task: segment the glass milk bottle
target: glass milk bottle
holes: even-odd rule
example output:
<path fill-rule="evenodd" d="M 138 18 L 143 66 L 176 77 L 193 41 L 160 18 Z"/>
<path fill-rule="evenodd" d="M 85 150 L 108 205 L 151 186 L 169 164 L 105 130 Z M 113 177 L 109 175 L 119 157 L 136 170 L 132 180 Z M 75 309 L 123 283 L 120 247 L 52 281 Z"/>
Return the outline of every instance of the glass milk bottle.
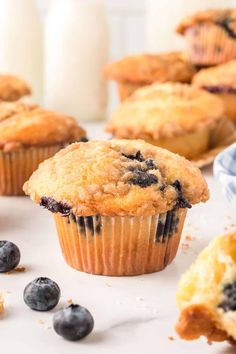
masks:
<path fill-rule="evenodd" d="M 8 73 L 17 75 L 28 82 L 31 87 L 33 92 L 32 101 L 37 103 L 41 103 L 42 96 L 43 74 L 43 61 L 42 38 L 42 31 L 39 16 L 33 0 L 0 0 L 0 73 Z"/>
<path fill-rule="evenodd" d="M 175 50 L 184 49 L 184 41 L 179 35 L 175 33 L 175 29 L 179 22 L 186 16 L 201 10 L 206 10 L 212 8 L 226 8 L 232 6 L 232 0 L 172 0 L 168 2 L 167 0 L 147 0 L 146 15 L 147 13 L 146 20 L 147 51 L 152 52 L 159 52 Z"/>
<path fill-rule="evenodd" d="M 48 107 L 76 117 L 81 121 L 92 121 L 103 119 L 106 113 L 107 93 L 106 83 L 103 77 L 103 69 L 108 59 L 108 31 L 105 7 L 103 1 L 99 0 L 53 0 L 49 13 L 46 29 L 46 101 Z"/>

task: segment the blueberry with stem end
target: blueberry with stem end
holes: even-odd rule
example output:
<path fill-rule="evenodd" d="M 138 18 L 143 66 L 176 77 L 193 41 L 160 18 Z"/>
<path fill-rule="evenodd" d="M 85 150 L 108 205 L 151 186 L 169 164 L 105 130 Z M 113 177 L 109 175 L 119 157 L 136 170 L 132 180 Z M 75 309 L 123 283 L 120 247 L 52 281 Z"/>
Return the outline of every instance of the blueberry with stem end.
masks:
<path fill-rule="evenodd" d="M 90 334 L 93 329 L 94 325 L 94 320 L 90 312 L 85 308 L 79 305 L 73 304 L 55 313 L 53 320 L 53 327 L 57 334 L 68 340 L 72 341 L 76 341 L 81 339 Z"/>
<path fill-rule="evenodd" d="M 0 273 L 8 272 L 16 268 L 18 265 L 20 261 L 20 251 L 18 247 L 13 243 L 8 241 L 3 240 L 1 241 L 0 242 Z"/>
<path fill-rule="evenodd" d="M 60 288 L 55 282 L 48 278 L 44 277 L 39 277 L 34 280 L 28 284 L 25 288 L 23 296 L 25 304 L 33 310 L 40 311 L 48 311 L 55 307 L 58 303 L 60 298 Z"/>

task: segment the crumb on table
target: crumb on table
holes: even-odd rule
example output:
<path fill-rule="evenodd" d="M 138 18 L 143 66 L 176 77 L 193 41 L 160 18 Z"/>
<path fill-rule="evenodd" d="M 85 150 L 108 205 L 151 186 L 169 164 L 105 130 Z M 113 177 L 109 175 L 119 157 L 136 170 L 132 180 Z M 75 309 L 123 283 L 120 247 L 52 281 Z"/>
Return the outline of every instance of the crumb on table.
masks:
<path fill-rule="evenodd" d="M 170 341 L 174 341 L 176 339 L 172 336 L 170 336 L 168 338 Z"/>
<path fill-rule="evenodd" d="M 26 271 L 26 267 L 22 266 L 20 266 L 16 268 L 11 271 L 5 273 L 5 274 L 10 275 L 15 273 L 19 273 L 24 272 Z"/>

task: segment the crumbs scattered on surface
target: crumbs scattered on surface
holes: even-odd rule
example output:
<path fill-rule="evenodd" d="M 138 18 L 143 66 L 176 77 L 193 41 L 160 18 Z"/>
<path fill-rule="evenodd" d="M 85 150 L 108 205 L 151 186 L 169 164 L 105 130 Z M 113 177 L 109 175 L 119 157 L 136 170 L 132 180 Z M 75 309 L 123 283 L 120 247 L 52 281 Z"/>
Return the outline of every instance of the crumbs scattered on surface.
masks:
<path fill-rule="evenodd" d="M 191 246 L 187 243 L 182 243 L 181 246 L 180 246 L 183 251 L 185 251 L 189 249 L 190 247 Z"/>
<path fill-rule="evenodd" d="M 136 301 L 139 302 L 143 302 L 145 300 L 141 297 L 136 297 Z"/>
<path fill-rule="evenodd" d="M 16 268 L 11 271 L 5 273 L 5 274 L 10 275 L 16 273 L 21 273 L 26 271 L 26 268 L 24 266 L 20 266 Z"/>
<path fill-rule="evenodd" d="M 236 224 L 232 223 L 230 224 L 225 226 L 224 229 L 226 231 L 230 230 L 232 228 L 236 227 Z"/>
<path fill-rule="evenodd" d="M 112 287 L 109 283 L 105 283 L 106 286 L 108 287 Z"/>
<path fill-rule="evenodd" d="M 42 320 L 38 320 L 38 324 L 43 325 L 46 323 Z"/>
<path fill-rule="evenodd" d="M 188 233 L 185 237 L 185 240 L 188 241 L 192 241 L 196 240 L 196 237 L 192 236 L 189 234 Z"/>
<path fill-rule="evenodd" d="M 9 290 L 5 292 L 8 294 L 12 294 L 12 291 Z"/>
<path fill-rule="evenodd" d="M 176 339 L 172 336 L 170 336 L 168 338 L 170 341 L 174 341 Z"/>
<path fill-rule="evenodd" d="M 73 300 L 72 299 L 68 299 L 67 302 L 68 305 L 72 305 L 73 304 Z"/>
<path fill-rule="evenodd" d="M 23 266 L 19 266 L 21 267 L 18 267 L 13 271 L 18 272 L 25 272 L 26 270 L 27 269 Z"/>

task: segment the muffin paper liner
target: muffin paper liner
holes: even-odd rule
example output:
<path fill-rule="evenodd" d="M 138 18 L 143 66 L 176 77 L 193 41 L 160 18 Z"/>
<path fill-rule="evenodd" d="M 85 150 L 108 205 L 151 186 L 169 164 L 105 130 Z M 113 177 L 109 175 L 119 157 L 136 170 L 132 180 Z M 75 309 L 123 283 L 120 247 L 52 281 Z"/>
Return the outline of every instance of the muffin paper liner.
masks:
<path fill-rule="evenodd" d="M 236 58 L 236 40 L 231 38 L 224 29 L 217 25 L 209 24 L 211 25 L 205 24 L 206 25 L 201 24 L 201 25 L 192 27 L 187 30 L 185 34 L 187 42 L 187 49 L 190 59 L 194 64 L 201 65 L 212 65 L 222 63 Z"/>
<path fill-rule="evenodd" d="M 10 195 L 14 196 L 19 195 L 24 195 L 22 188 L 24 183 L 28 180 L 31 175 L 37 168 L 40 163 L 46 159 L 52 156 L 61 149 L 61 145 L 53 145 L 55 146 L 41 147 L 35 147 L 23 148 L 15 151 L 7 152 L 0 151 L 0 195 Z"/>
<path fill-rule="evenodd" d="M 72 215 L 66 217 L 59 214 L 53 214 L 56 224 L 60 243 L 65 260 L 71 267 L 84 272 L 101 275 L 117 276 L 130 275 L 137 275 L 159 271 L 166 267 L 175 257 L 177 251 L 186 214 L 186 209 L 179 209 L 162 214 L 151 216 L 137 216 L 133 217 L 127 216 L 122 217 L 118 216 L 111 217 L 105 216 L 100 216 L 76 217 Z"/>
<path fill-rule="evenodd" d="M 218 153 L 225 149 L 228 146 L 235 142 L 236 142 L 236 128 L 233 122 L 226 118 L 222 118 L 212 130 L 211 129 L 210 137 L 209 150 L 191 160 L 197 167 L 202 168 L 213 163 L 214 160 Z"/>

